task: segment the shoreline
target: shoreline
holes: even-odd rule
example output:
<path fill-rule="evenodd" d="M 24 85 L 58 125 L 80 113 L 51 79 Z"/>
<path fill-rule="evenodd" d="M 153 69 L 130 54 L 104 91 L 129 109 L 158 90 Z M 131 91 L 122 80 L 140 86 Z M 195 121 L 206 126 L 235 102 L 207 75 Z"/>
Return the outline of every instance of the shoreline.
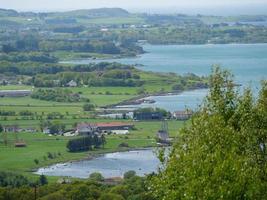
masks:
<path fill-rule="evenodd" d="M 125 106 L 140 105 L 143 103 L 136 103 L 134 102 L 140 101 L 146 98 L 154 96 L 155 97 L 166 96 L 170 96 L 179 95 L 183 93 L 184 92 L 188 92 L 196 90 L 204 90 L 209 88 L 207 87 L 205 88 L 198 88 L 190 89 L 182 91 L 178 91 L 164 92 L 158 92 L 149 94 L 139 95 L 130 99 L 123 101 L 119 103 L 110 105 L 103 107 L 105 109 L 112 109 L 116 108 L 120 106 Z M 148 104 L 153 104 L 157 101 L 153 102 Z"/>

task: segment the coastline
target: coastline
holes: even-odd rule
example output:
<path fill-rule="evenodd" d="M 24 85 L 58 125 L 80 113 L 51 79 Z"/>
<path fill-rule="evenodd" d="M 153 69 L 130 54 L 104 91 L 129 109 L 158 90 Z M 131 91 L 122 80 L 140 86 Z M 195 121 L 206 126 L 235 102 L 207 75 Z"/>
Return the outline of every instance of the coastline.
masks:
<path fill-rule="evenodd" d="M 180 91 L 161 92 L 151 93 L 147 94 L 139 95 L 130 99 L 126 100 L 116 104 L 113 104 L 103 107 L 105 109 L 113 109 L 119 106 L 127 106 L 136 105 L 140 105 L 143 103 L 140 100 L 141 100 L 148 97 L 155 96 L 166 96 L 179 95 L 184 92 L 192 91 L 197 90 L 203 90 L 208 89 L 208 87 L 204 87 L 202 88 L 196 88 Z M 142 103 L 135 103 L 137 102 L 141 102 Z M 151 103 L 152 104 L 156 102 Z"/>

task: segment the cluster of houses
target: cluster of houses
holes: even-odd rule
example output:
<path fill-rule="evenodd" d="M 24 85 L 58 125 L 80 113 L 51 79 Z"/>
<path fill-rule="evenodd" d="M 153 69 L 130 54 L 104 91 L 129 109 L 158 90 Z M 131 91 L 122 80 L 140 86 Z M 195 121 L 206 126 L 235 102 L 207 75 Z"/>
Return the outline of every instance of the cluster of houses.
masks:
<path fill-rule="evenodd" d="M 3 126 L 3 131 L 6 132 L 15 132 L 13 133 L 20 132 L 25 132 L 32 133 L 37 132 L 37 129 L 35 128 L 29 127 L 25 127 L 23 128 L 16 125 L 5 125 L 7 126 Z"/>
<path fill-rule="evenodd" d="M 84 122 L 78 124 L 75 129 L 71 131 L 73 133 L 69 135 L 87 135 L 100 134 L 98 135 L 105 134 L 128 134 L 130 130 L 134 128 L 134 125 L 130 123 L 115 122 L 95 123 L 84 123 Z M 37 132 L 39 131 L 35 128 L 22 128 L 16 125 L 8 125 L 3 127 L 3 131 L 6 132 L 27 132 L 32 133 Z M 43 133 L 48 134 L 50 134 L 50 130 L 48 128 L 44 128 Z M 63 131 L 62 133 L 58 133 L 60 134 L 64 134 Z"/>

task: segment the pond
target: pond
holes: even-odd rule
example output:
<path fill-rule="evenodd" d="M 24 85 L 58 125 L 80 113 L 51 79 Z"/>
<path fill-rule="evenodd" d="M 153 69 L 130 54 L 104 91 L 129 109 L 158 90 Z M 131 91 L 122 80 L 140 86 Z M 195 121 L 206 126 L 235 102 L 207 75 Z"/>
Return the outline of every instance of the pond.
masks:
<path fill-rule="evenodd" d="M 34 173 L 41 175 L 41 174 L 49 176 L 60 176 L 82 178 L 88 178 L 91 173 L 98 172 L 102 174 L 105 178 L 118 177 L 122 177 L 124 173 L 131 170 L 135 171 L 137 175 L 142 176 L 149 173 L 156 172 L 160 164 L 160 163 L 155 153 L 155 149 L 143 149 L 141 150 L 136 150 L 124 152 L 108 153 L 98 157 L 88 160 L 86 160 L 71 162 L 56 164 L 48 167 L 40 168 Z"/>

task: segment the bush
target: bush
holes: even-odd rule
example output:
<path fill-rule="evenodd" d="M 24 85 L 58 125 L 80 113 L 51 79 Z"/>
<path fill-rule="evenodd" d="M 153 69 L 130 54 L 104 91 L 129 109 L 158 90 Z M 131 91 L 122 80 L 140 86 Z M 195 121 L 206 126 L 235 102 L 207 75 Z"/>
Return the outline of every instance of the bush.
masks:
<path fill-rule="evenodd" d="M 37 99 L 48 101 L 65 102 L 79 102 L 87 100 L 85 98 L 81 98 L 79 94 L 77 93 L 73 93 L 71 90 L 67 89 L 39 89 L 35 91 L 34 91 L 31 96 L 32 98 Z"/>
<path fill-rule="evenodd" d="M 90 179 L 91 180 L 99 182 L 104 180 L 104 178 L 101 173 L 95 172 L 93 173 L 91 173 L 89 177 Z"/>
<path fill-rule="evenodd" d="M 34 159 L 34 162 L 37 166 L 39 164 L 39 160 L 38 159 Z"/>
<path fill-rule="evenodd" d="M 49 153 L 48 151 L 47 156 L 49 159 L 53 159 L 54 157 L 54 156 L 50 151 Z"/>
<path fill-rule="evenodd" d="M 101 200 L 124 200 L 124 199 L 121 195 L 109 193 L 101 195 L 102 196 L 98 199 Z"/>
<path fill-rule="evenodd" d="M 121 143 L 117 146 L 120 147 L 129 147 L 128 143 L 122 142 L 124 143 Z"/>
<path fill-rule="evenodd" d="M 83 110 L 86 111 L 93 111 L 95 109 L 95 105 L 93 104 L 84 104 L 83 106 Z"/>
<path fill-rule="evenodd" d="M 132 170 L 125 172 L 123 177 L 125 178 L 123 179 L 129 179 L 135 176 L 136 176 L 136 172 Z"/>
<path fill-rule="evenodd" d="M 177 91 L 183 91 L 184 89 L 184 87 L 180 84 L 176 84 L 172 86 L 172 90 Z"/>
<path fill-rule="evenodd" d="M 104 136 L 100 137 L 96 136 L 98 135 L 94 135 L 92 136 L 87 136 L 74 139 L 68 141 L 67 146 L 67 147 L 71 153 L 72 152 L 87 151 L 92 149 L 93 148 L 98 148 L 102 145 L 104 145 L 106 141 Z"/>

